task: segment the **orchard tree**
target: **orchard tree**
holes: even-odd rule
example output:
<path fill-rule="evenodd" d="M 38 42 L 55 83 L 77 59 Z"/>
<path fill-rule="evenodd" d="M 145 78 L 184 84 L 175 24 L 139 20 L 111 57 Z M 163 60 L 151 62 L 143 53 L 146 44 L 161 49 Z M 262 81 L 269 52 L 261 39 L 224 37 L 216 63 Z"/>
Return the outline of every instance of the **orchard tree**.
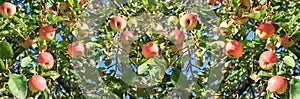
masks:
<path fill-rule="evenodd" d="M 300 24 L 299 1 L 295 0 L 35 0 L 1 0 L 0 6 L 0 98 L 18 98 L 22 99 L 33 98 L 106 98 L 110 99 L 125 98 L 131 99 L 140 98 L 180 98 L 184 99 L 193 98 L 285 98 L 295 99 L 299 95 L 300 73 L 299 65 L 300 59 Z"/>

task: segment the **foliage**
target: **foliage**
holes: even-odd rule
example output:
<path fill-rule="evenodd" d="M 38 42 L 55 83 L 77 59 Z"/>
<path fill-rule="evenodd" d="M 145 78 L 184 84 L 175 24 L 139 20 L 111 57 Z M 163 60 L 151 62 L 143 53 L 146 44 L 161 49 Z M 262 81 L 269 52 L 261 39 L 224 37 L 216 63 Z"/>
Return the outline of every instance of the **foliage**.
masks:
<path fill-rule="evenodd" d="M 260 97 L 267 98 L 295 98 L 299 93 L 298 89 L 299 81 L 300 43 L 299 21 L 300 15 L 298 7 L 300 2 L 296 0 L 252 0 L 248 11 L 241 11 L 241 7 L 249 6 L 235 0 L 222 0 L 218 3 L 206 3 L 211 0 L 89 0 L 14 0 L 1 0 L 0 4 L 10 2 L 17 6 L 17 12 L 12 18 L 0 18 L 0 97 L 7 98 L 88 98 L 146 98 L 169 98 L 180 97 L 184 99 L 189 98 L 256 98 Z M 279 61 L 269 70 L 262 70 L 259 65 L 259 57 L 261 53 L 268 50 L 266 43 L 275 44 L 275 52 Z M 275 75 L 279 75 L 285 77 L 289 84 L 287 91 L 283 94 L 270 93 L 267 89 L 268 78 Z M 188 12 L 196 15 L 198 23 L 194 30 L 186 30 L 177 22 L 169 22 L 168 18 L 175 15 L 179 18 Z M 226 56 L 223 49 L 226 42 L 233 39 L 239 41 L 244 48 L 242 57 L 233 59 Z M 34 75 L 42 75 L 47 81 L 47 88 L 42 92 L 33 93 L 29 90 L 27 82 Z M 269 39 L 260 39 L 255 32 L 260 22 L 272 22 L 277 30 Z M 55 59 L 54 67 L 49 70 L 43 70 L 41 65 L 36 62 L 38 54 L 45 51 L 51 53 Z M 71 58 L 68 53 L 68 47 L 74 41 L 79 41 L 85 45 L 87 52 L 81 58 Z M 160 48 L 160 55 L 148 59 L 142 55 L 142 47 L 149 42 L 155 42 Z M 110 19 L 114 16 L 120 16 L 127 21 L 126 29 L 115 33 L 110 26 Z M 42 25 L 52 25 L 55 29 L 55 39 L 48 41 L 42 39 L 38 32 Z M 184 32 L 185 38 L 182 47 L 176 46 L 168 34 L 176 28 Z M 130 31 L 134 35 L 130 40 L 129 51 L 120 41 L 120 36 L 123 31 Z M 291 47 L 286 48 L 279 43 L 278 39 L 286 34 L 295 42 Z M 219 24 L 225 19 L 231 19 L 226 37 L 219 32 Z M 25 48 L 20 45 L 29 37 L 35 41 L 29 48 Z M 250 18 L 245 22 L 235 19 L 236 16 Z M 129 22 L 130 18 L 136 20 L 136 24 Z M 62 8 L 64 3 L 68 5 L 66 9 Z M 254 11 L 259 6 L 260 10 Z M 263 1 L 268 3 L 262 5 Z"/>

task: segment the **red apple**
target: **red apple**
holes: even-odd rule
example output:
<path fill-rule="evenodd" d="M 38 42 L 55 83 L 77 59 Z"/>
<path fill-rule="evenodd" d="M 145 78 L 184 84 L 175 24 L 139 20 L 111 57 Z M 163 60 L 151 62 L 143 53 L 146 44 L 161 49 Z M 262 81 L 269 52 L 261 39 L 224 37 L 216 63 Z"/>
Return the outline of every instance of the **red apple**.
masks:
<path fill-rule="evenodd" d="M 188 13 L 184 15 L 180 18 L 180 24 L 184 29 L 189 30 L 193 30 L 197 25 L 198 21 L 196 15 L 195 15 L 191 13 Z"/>
<path fill-rule="evenodd" d="M 63 24 L 67 24 L 67 25 L 76 23 L 77 21 L 78 20 L 74 18 L 70 18 L 70 16 L 68 20 L 64 20 L 63 23 Z M 63 16 L 67 16 L 71 14 L 71 11 L 67 11 L 69 12 L 65 12 L 63 15 Z"/>
<path fill-rule="evenodd" d="M 16 6 L 14 4 L 7 2 L 5 2 L 5 3 L 1 5 L 0 10 L 1 15 L 5 18 L 10 18 L 10 17 L 14 16 L 14 15 L 16 12 Z"/>
<path fill-rule="evenodd" d="M 126 31 L 122 33 L 120 39 L 120 40 L 122 43 L 122 45 L 126 45 L 130 46 L 131 44 L 131 42 L 129 42 L 130 38 L 132 38 L 134 36 L 131 32 L 127 31 Z"/>
<path fill-rule="evenodd" d="M 280 37 L 279 39 L 279 43 L 283 46 L 287 48 L 293 46 L 294 45 L 294 41 L 293 40 L 289 38 L 288 34 L 285 34 L 284 37 Z"/>
<path fill-rule="evenodd" d="M 110 26 L 114 32 L 118 32 L 122 30 L 126 27 L 126 22 L 122 17 L 118 16 L 115 16 L 111 18 L 110 22 Z"/>
<path fill-rule="evenodd" d="M 84 55 L 86 51 L 86 47 L 84 45 L 79 42 L 73 42 L 70 46 L 69 44 L 68 51 L 69 55 L 73 58 L 78 58 Z"/>
<path fill-rule="evenodd" d="M 28 84 L 29 89 L 33 92 L 44 91 L 46 89 L 47 85 L 45 78 L 39 75 L 34 75 L 36 76 L 33 76 L 29 79 Z"/>
<path fill-rule="evenodd" d="M 281 94 L 282 94 L 286 91 L 288 84 L 285 78 L 280 76 L 275 76 L 271 77 L 268 81 L 268 90 L 272 93 L 278 92 L 276 93 Z"/>
<path fill-rule="evenodd" d="M 261 22 L 259 26 L 258 27 L 257 31 L 256 32 L 261 39 L 267 39 L 272 36 L 275 32 L 275 28 L 272 23 L 268 22 Z"/>
<path fill-rule="evenodd" d="M 53 39 L 54 39 L 55 33 L 55 31 L 52 25 L 45 25 L 43 26 L 39 29 L 39 33 L 40 37 L 47 41 L 49 41 Z"/>
<path fill-rule="evenodd" d="M 142 53 L 145 58 L 151 58 L 151 57 L 159 55 L 160 51 L 160 49 L 158 45 L 152 42 L 149 42 L 143 46 L 142 49 Z"/>
<path fill-rule="evenodd" d="M 185 38 L 185 37 L 182 31 L 178 30 L 174 30 L 170 33 L 171 39 L 171 40 L 174 44 L 175 45 L 182 44 Z"/>
<path fill-rule="evenodd" d="M 170 16 L 168 19 L 168 24 L 172 24 L 176 25 L 177 24 L 179 20 L 177 16 L 173 15 L 174 16 Z"/>
<path fill-rule="evenodd" d="M 269 70 L 272 69 L 272 65 L 277 63 L 278 61 L 278 60 L 275 53 L 271 51 L 266 51 L 262 53 L 259 58 L 259 64 L 261 68 L 265 70 Z"/>
<path fill-rule="evenodd" d="M 43 53 L 40 53 L 37 59 L 37 63 L 41 64 L 41 65 L 44 70 L 48 70 L 52 68 L 54 64 L 54 60 L 52 55 L 50 53 L 46 52 L 41 52 Z"/>
<path fill-rule="evenodd" d="M 32 46 L 32 45 L 34 42 L 34 40 L 31 40 L 29 36 L 28 36 L 23 43 L 22 43 L 19 45 L 25 48 L 29 48 L 28 47 Z"/>
<path fill-rule="evenodd" d="M 243 48 L 244 47 L 240 44 L 241 43 L 235 40 L 230 40 L 232 41 L 227 42 L 224 47 L 225 54 L 231 58 L 238 58 L 242 56 Z"/>

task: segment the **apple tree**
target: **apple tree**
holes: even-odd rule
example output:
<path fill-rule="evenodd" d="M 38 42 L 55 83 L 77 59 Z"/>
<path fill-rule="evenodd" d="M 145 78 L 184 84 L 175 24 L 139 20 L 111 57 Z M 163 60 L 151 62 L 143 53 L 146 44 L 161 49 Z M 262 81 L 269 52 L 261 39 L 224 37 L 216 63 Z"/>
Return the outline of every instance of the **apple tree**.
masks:
<path fill-rule="evenodd" d="M 107 99 L 130 98 L 184 98 L 217 98 L 296 98 L 300 92 L 298 88 L 300 83 L 300 71 L 299 67 L 300 57 L 300 24 L 299 1 L 295 0 L 35 0 L 1 0 L 0 6 L 0 98 L 47 98 L 102 98 Z"/>

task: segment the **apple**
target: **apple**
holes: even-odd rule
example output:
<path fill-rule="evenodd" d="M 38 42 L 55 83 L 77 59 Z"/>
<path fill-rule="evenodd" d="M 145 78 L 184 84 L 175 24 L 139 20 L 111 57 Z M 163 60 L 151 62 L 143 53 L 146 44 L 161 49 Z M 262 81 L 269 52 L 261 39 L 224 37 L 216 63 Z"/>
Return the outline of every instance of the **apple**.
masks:
<path fill-rule="evenodd" d="M 69 19 L 68 20 L 64 20 L 63 23 L 63 24 L 67 24 L 68 25 L 73 24 L 77 22 L 77 19 L 69 17 Z M 63 16 L 67 16 L 71 14 L 71 11 L 67 11 L 69 12 L 65 12 L 63 15 Z"/>
<path fill-rule="evenodd" d="M 134 36 L 131 32 L 127 31 L 126 31 L 122 33 L 120 39 L 120 40 L 122 43 L 122 45 L 129 45 L 130 47 L 131 44 L 132 43 L 128 41 Z"/>
<path fill-rule="evenodd" d="M 175 45 L 182 44 L 185 38 L 185 37 L 182 31 L 178 30 L 174 30 L 169 34 L 171 38 L 171 40 L 174 44 Z"/>
<path fill-rule="evenodd" d="M 82 44 L 79 42 L 73 42 L 70 46 L 69 44 L 68 50 L 68 54 L 73 58 L 78 58 L 84 55 L 86 51 L 86 47 Z"/>
<path fill-rule="evenodd" d="M 196 15 L 195 15 L 191 13 L 188 13 L 184 15 L 180 18 L 180 24 L 184 29 L 189 30 L 193 30 L 197 25 L 198 21 Z"/>
<path fill-rule="evenodd" d="M 45 78 L 39 75 L 34 75 L 36 76 L 33 76 L 29 79 L 28 84 L 29 89 L 33 92 L 44 91 L 46 89 L 47 85 Z"/>
<path fill-rule="evenodd" d="M 268 43 L 264 46 L 266 46 L 266 50 L 267 49 L 270 51 L 275 51 L 276 46 L 274 44 Z"/>
<path fill-rule="evenodd" d="M 271 77 L 268 81 L 268 90 L 272 93 L 278 92 L 276 93 L 281 94 L 282 94 L 286 91 L 288 84 L 285 78 L 281 76 L 275 76 Z"/>
<path fill-rule="evenodd" d="M 32 47 L 32 45 L 34 42 L 34 40 L 31 40 L 29 36 L 28 36 L 23 43 L 22 43 L 19 45 L 25 48 L 29 48 L 31 45 Z"/>
<path fill-rule="evenodd" d="M 47 41 L 53 40 L 55 35 L 55 31 L 52 25 L 46 25 L 42 26 L 39 30 L 39 33 L 40 37 Z"/>
<path fill-rule="evenodd" d="M 270 22 L 261 22 L 259 25 L 257 30 L 256 31 L 256 32 L 261 39 L 267 39 L 273 35 L 275 33 L 275 29 L 274 25 Z"/>
<path fill-rule="evenodd" d="M 118 16 L 115 16 L 111 18 L 110 22 L 110 26 L 114 32 L 118 32 L 122 30 L 126 27 L 126 22 L 122 17 Z"/>
<path fill-rule="evenodd" d="M 271 51 L 266 51 L 262 53 L 259 58 L 259 64 L 261 68 L 265 70 L 269 70 L 272 69 L 272 65 L 277 63 L 278 61 L 278 60 L 275 53 Z"/>
<path fill-rule="evenodd" d="M 168 24 L 172 25 L 170 24 L 178 25 L 176 24 L 180 21 L 179 20 L 177 16 L 173 15 L 174 16 L 170 16 L 167 21 L 168 21 Z"/>
<path fill-rule="evenodd" d="M 16 12 L 16 6 L 14 4 L 7 2 L 5 2 L 5 3 L 1 5 L 0 10 L 1 15 L 5 18 L 10 18 L 10 17 L 14 16 L 14 15 Z"/>
<path fill-rule="evenodd" d="M 48 70 L 52 68 L 54 64 L 54 60 L 52 55 L 48 52 L 43 52 L 41 53 L 40 53 L 37 59 L 37 63 L 41 64 L 41 65 L 44 70 Z"/>
<path fill-rule="evenodd" d="M 149 42 L 143 46 L 142 49 L 142 53 L 145 58 L 151 58 L 151 57 L 159 55 L 160 51 L 160 49 L 158 45 L 152 42 Z"/>
<path fill-rule="evenodd" d="M 242 56 L 243 48 L 244 47 L 240 44 L 241 43 L 235 40 L 231 40 L 225 44 L 224 48 L 225 54 L 231 58 L 238 58 Z"/>
<path fill-rule="evenodd" d="M 279 39 L 279 43 L 283 46 L 287 48 L 293 46 L 295 42 L 291 39 L 289 38 L 288 34 L 285 34 L 284 37 L 280 37 Z"/>

